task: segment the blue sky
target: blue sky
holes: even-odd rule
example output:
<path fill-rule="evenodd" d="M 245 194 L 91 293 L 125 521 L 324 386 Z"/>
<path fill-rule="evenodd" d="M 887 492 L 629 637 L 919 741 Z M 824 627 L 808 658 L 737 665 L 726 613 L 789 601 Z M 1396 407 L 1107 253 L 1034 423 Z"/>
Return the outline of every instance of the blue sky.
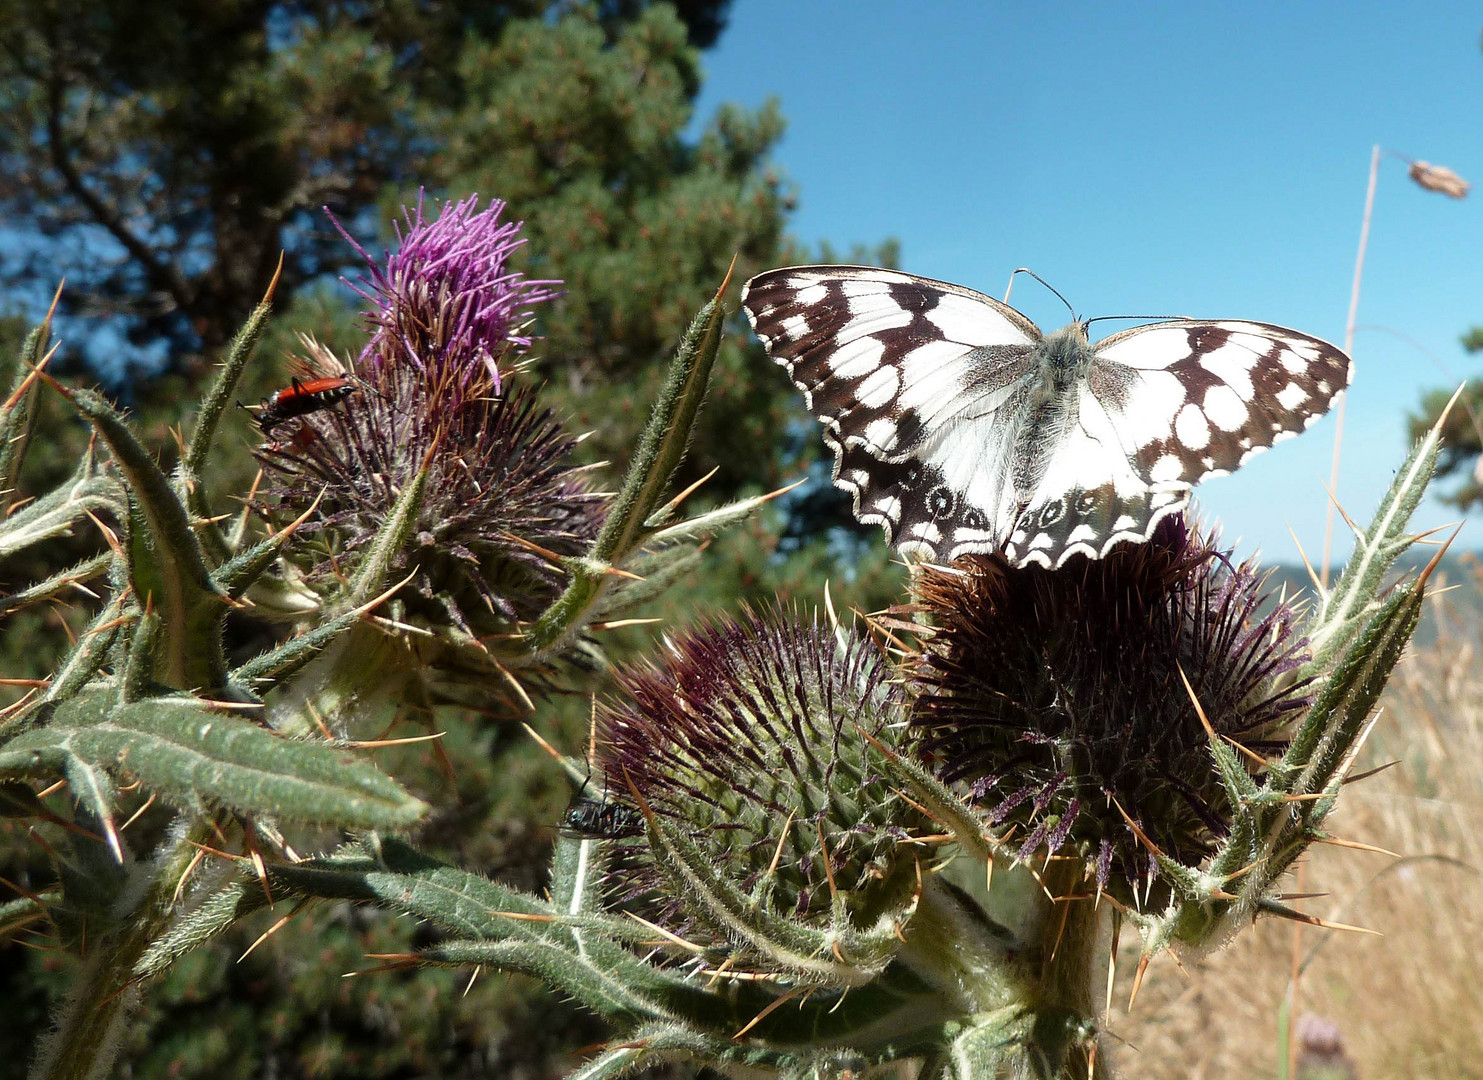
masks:
<path fill-rule="evenodd" d="M 1372 145 L 1448 166 L 1482 182 L 1483 10 L 1462 3 L 1030 4 L 737 1 L 719 47 L 706 55 L 700 118 L 725 100 L 754 105 L 777 96 L 790 127 L 774 158 L 800 195 L 791 230 L 804 242 L 901 240 L 903 269 L 1000 295 L 1013 268 L 1031 266 L 1087 316 L 1139 313 L 1248 318 L 1286 325 L 1342 344 Z M 1405 452 L 1405 414 L 1426 390 L 1483 372 L 1483 358 L 1466 355 L 1457 338 L 1483 315 L 1483 190 L 1460 203 L 1415 187 L 1400 160 L 1382 160 L 1359 314 L 1338 496 L 1351 513 L 1368 516 Z M 1231 539 L 1283 562 L 1298 558 L 1289 525 L 1316 562 L 1321 545 L 1335 421 L 1331 419 L 1199 490 L 1198 500 Z M 1048 330 L 1069 321 L 1056 298 L 1021 278 L 1012 301 Z M 1419 527 L 1457 520 L 1456 511 L 1432 503 L 1418 514 Z M 1483 547 L 1483 526 L 1465 528 L 1461 546 Z M 1350 547 L 1340 522 L 1336 555 Z"/>

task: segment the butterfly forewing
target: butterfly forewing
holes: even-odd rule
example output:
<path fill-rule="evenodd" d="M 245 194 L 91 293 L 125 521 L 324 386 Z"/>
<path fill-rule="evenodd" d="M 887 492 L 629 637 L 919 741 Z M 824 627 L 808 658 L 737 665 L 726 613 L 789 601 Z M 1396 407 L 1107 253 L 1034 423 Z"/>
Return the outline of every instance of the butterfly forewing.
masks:
<path fill-rule="evenodd" d="M 856 515 L 862 522 L 882 524 L 896 543 L 931 555 L 961 530 L 981 550 L 996 549 L 1006 534 L 1014 508 L 1001 506 L 1013 424 L 1005 422 L 1023 388 L 1028 358 L 1041 336 L 1033 323 L 1013 309 L 959 286 L 872 267 L 794 267 L 761 274 L 748 283 L 742 302 L 759 337 L 805 395 L 810 410 L 826 425 L 825 440 L 836 454 L 835 483 L 853 495 Z"/>
<path fill-rule="evenodd" d="M 1007 305 L 958 286 L 883 270 L 855 267 L 803 267 L 768 272 L 749 282 L 742 301 L 759 337 L 804 393 L 836 456 L 835 482 L 852 494 L 860 521 L 882 524 L 900 549 L 947 560 L 972 552 L 1001 551 L 1015 564 L 1058 567 L 1074 554 L 1100 558 L 1117 542 L 1146 540 L 1160 519 L 1184 508 L 1196 481 L 1233 470 L 1253 454 L 1310 425 L 1348 384 L 1350 361 L 1343 352 L 1318 339 L 1277 326 L 1250 322 L 1181 320 L 1130 329 L 1089 347 L 1080 323 L 1050 338 L 1072 343 L 1075 378 L 1034 325 Z"/>
<path fill-rule="evenodd" d="M 1124 450 L 1150 483 L 1181 481 L 1191 484 L 1210 476 L 1229 473 L 1257 453 L 1304 430 L 1324 414 L 1349 382 L 1350 359 L 1341 350 L 1319 339 L 1275 325 L 1230 320 L 1206 322 L 1183 321 L 1140 327 L 1109 337 L 1096 345 L 1097 367 L 1125 376 L 1126 391 L 1121 400 L 1104 402 L 1129 440 Z"/>
<path fill-rule="evenodd" d="M 898 458 L 912 450 L 922 432 L 938 428 L 1023 368 L 1023 360 L 1040 336 L 1034 324 L 1010 308 L 962 287 L 885 270 L 860 267 L 802 267 L 767 272 L 749 281 L 742 301 L 759 337 L 805 395 L 811 412 L 836 431 L 841 442 L 866 444 L 880 454 Z"/>

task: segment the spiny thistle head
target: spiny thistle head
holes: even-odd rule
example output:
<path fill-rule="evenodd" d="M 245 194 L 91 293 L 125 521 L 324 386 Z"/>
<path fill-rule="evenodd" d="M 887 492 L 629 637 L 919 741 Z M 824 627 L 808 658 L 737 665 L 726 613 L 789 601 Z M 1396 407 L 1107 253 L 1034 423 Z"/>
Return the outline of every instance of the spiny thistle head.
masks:
<path fill-rule="evenodd" d="M 611 786 L 631 782 L 633 790 L 666 825 L 686 835 L 716 872 L 753 897 L 770 913 L 817 926 L 828 926 L 837 897 L 857 927 L 907 906 L 916 880 L 915 860 L 901 841 L 930 825 L 879 772 L 880 752 L 865 735 L 894 750 L 902 745 L 904 712 L 888 660 L 874 642 L 849 632 L 783 615 L 746 614 L 741 621 L 713 623 L 668 642 L 664 662 L 627 671 L 620 677 L 621 696 L 600 715 L 601 766 Z M 725 932 L 685 888 L 662 888 L 667 867 L 638 859 L 638 887 L 652 886 L 671 900 L 666 923 L 700 935 Z"/>
<path fill-rule="evenodd" d="M 1183 865 L 1195 866 L 1212 853 L 1230 826 L 1232 808 L 1212 762 L 1209 739 L 1183 678 L 1187 678 L 1215 734 L 1251 751 L 1250 762 L 1285 747 L 1285 726 L 1307 703 L 1303 685 L 1288 677 L 1306 658 L 1306 642 L 1294 633 L 1295 614 L 1263 593 L 1264 579 L 1249 562 L 1238 566 L 1180 518 L 1170 518 L 1143 544 L 1121 546 L 1101 560 L 1076 560 L 1060 570 L 1014 569 L 998 556 L 972 556 L 947 567 L 920 567 L 913 587 L 934 628 L 913 666 L 918 695 L 913 719 L 922 747 L 944 779 L 960 782 L 993 823 L 1008 827 L 1018 857 L 1067 852 L 1081 857 L 1098 885 L 1130 903 L 1147 905 L 1158 871 L 1148 843 Z"/>
<path fill-rule="evenodd" d="M 412 541 L 392 569 L 416 575 L 399 596 L 425 618 L 477 634 L 508 631 L 510 621 L 530 617 L 543 608 L 563 585 L 562 569 L 548 557 L 578 554 L 596 533 L 605 500 L 588 490 L 570 455 L 577 441 L 537 402 L 532 389 L 510 380 L 531 340 L 526 333 L 532 304 L 554 297 L 553 282 L 527 281 L 505 264 L 519 244 L 519 224 L 498 221 L 504 205 L 496 201 L 479 214 L 472 199 L 448 206 L 434 222 L 408 210 L 400 248 L 380 269 L 368 255 L 369 277 L 359 290 L 374 305 L 366 314 L 371 340 L 347 368 L 311 341 L 299 363 L 306 378 L 340 375 L 361 391 L 281 426 L 257 453 L 270 472 L 269 490 L 285 518 L 311 510 L 305 530 L 324 537 L 324 556 L 317 570 L 327 579 L 376 536 L 405 488 L 426 464 L 430 472 Z"/>

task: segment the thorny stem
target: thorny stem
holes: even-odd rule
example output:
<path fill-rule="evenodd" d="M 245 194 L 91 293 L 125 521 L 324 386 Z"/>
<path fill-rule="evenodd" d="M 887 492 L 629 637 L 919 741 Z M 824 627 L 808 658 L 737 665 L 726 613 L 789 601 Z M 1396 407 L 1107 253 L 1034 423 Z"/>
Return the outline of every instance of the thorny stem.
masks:
<path fill-rule="evenodd" d="M 172 830 L 172 838 L 153 862 L 154 875 L 133 910 L 119 914 L 116 928 L 93 944 L 73 984 L 72 994 L 57 1013 L 54 1030 L 45 1038 L 30 1080 L 100 1080 L 108 1075 L 123 1044 L 124 1026 L 142 998 L 133 968 L 148 946 L 165 929 L 173 910 L 173 900 L 179 881 L 212 831 L 209 821 L 198 818 L 187 827 Z"/>
<path fill-rule="evenodd" d="M 1033 913 L 1017 936 L 986 918 L 978 908 L 935 876 L 927 878 L 899 960 L 936 989 L 956 998 L 964 1013 L 974 1017 L 973 1026 L 984 1046 L 1014 1047 L 1031 1063 L 1029 1075 L 1042 1075 L 1045 1062 L 1062 1062 L 1056 1075 L 1073 1080 L 1108 1080 L 1109 1063 L 1094 1034 L 1110 944 L 1107 906 L 1098 906 L 1086 893 L 1079 862 L 1053 862 L 1040 878 L 1053 895 L 1074 898 L 1055 902 L 1037 891 Z M 959 1064 L 959 1075 L 976 1075 L 999 1058 L 968 1053 Z M 1095 1045 L 1099 1049 L 1094 1061 L 1088 1060 Z"/>
<path fill-rule="evenodd" d="M 1067 1014 L 1084 1019 L 1089 1031 L 1100 1010 L 1098 990 L 1107 972 L 1110 943 L 1109 905 L 1099 905 L 1089 893 L 1079 860 L 1057 860 L 1049 863 L 1040 878 L 1050 895 L 1039 894 L 1032 919 L 1022 932 L 1039 967 L 1035 983 L 1035 1011 L 1040 1015 Z M 1070 1044 L 1062 1075 L 1082 1080 L 1091 1077 L 1106 1080 L 1111 1074 L 1099 1040 L 1093 1035 L 1084 1041 Z M 1095 1048 L 1097 1052 L 1093 1062 L 1088 1059 Z"/>

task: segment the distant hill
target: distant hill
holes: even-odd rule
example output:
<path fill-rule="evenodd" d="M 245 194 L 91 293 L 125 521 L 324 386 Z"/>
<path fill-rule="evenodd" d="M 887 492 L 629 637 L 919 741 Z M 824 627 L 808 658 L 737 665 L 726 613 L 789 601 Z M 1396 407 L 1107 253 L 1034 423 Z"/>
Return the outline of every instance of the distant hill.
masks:
<path fill-rule="evenodd" d="M 1434 572 L 1427 605 L 1414 639 L 1416 646 L 1431 645 L 1437 638 L 1439 631 L 1466 636 L 1483 637 L 1483 553 L 1449 551 Z M 1314 594 L 1313 580 L 1303 565 L 1274 564 L 1268 590 L 1274 592 L 1286 588 L 1287 595 L 1311 600 Z M 1419 546 L 1400 560 L 1390 576 L 1395 580 L 1418 573 L 1430 560 L 1436 549 Z M 1343 568 L 1339 567 L 1330 573 L 1330 584 L 1338 581 Z"/>

